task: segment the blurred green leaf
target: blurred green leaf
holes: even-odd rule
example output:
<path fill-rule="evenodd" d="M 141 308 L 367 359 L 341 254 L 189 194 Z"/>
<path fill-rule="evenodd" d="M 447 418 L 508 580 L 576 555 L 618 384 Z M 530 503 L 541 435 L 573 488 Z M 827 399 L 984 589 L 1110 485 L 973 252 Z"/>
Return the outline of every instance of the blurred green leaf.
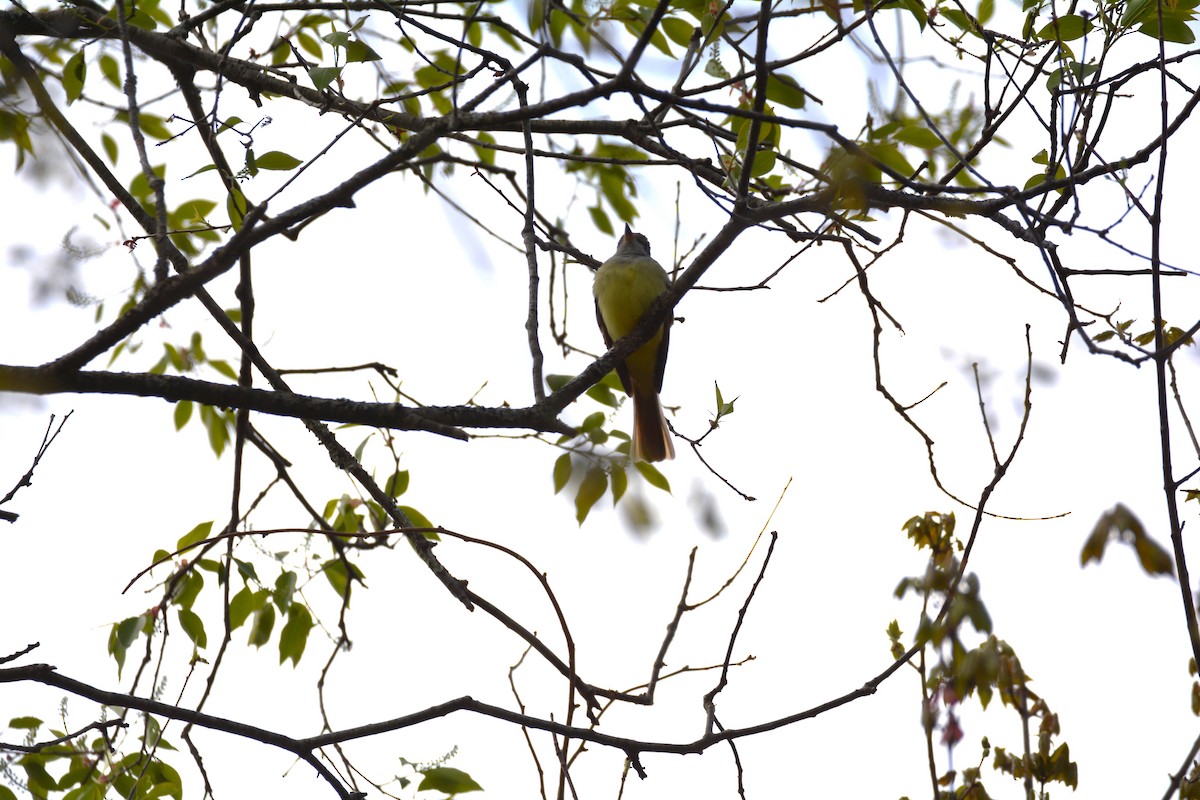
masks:
<path fill-rule="evenodd" d="M 310 612 L 305 606 L 299 603 L 293 603 L 290 607 L 287 614 L 287 620 L 280 635 L 279 649 L 280 653 L 280 665 L 289 659 L 293 660 L 293 665 L 297 666 L 304 652 L 309 634 L 314 625 Z"/>
<path fill-rule="evenodd" d="M 454 768 L 441 766 L 429 768 L 421 771 L 423 778 L 418 787 L 418 791 L 439 791 L 452 795 L 473 791 L 481 791 L 482 787 L 465 772 Z"/>
<path fill-rule="evenodd" d="M 607 489 L 608 481 L 605 471 L 598 467 L 591 467 L 580 485 L 575 501 L 577 522 L 582 525 L 595 503 L 603 496 Z"/>
<path fill-rule="evenodd" d="M 571 454 L 565 452 L 556 459 L 553 470 L 553 475 L 554 493 L 557 494 L 566 486 L 572 473 L 573 468 Z"/>

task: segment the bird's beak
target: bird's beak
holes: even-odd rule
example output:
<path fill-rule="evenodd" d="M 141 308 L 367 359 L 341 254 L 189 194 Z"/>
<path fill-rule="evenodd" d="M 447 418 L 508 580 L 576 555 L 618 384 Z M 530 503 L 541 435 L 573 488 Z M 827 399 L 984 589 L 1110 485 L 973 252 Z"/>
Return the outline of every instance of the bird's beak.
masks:
<path fill-rule="evenodd" d="M 624 233 L 620 240 L 621 244 L 625 244 L 633 240 L 634 234 L 629 225 L 625 223 L 624 229 Z"/>

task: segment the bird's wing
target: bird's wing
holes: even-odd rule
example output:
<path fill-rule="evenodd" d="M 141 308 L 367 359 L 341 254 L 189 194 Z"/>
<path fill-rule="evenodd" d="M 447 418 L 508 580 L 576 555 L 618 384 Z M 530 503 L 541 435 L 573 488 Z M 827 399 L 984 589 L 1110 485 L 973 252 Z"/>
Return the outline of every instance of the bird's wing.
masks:
<path fill-rule="evenodd" d="M 657 392 L 661 392 L 663 383 L 668 352 L 670 328 L 673 321 L 673 310 L 663 322 L 662 329 L 662 336 L 659 344 L 656 361 L 655 384 Z"/>
<path fill-rule="evenodd" d="M 632 395 L 632 384 L 625 361 L 623 359 L 616 364 L 615 369 L 623 387 L 627 395 Z M 605 323 L 603 317 L 598 300 L 595 304 L 597 322 L 602 334 L 607 349 L 611 349 L 613 341 Z"/>

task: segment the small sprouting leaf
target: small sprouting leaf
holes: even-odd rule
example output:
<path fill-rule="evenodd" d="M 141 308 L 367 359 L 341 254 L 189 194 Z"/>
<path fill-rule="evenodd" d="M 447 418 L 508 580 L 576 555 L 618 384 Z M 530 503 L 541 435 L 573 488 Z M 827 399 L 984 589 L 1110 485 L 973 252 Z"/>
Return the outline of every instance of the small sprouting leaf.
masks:
<path fill-rule="evenodd" d="M 569 480 L 573 470 L 571 455 L 570 453 L 564 453 L 556 459 L 553 471 L 554 494 L 558 494 L 565 487 Z"/>
<path fill-rule="evenodd" d="M 441 766 L 422 770 L 423 778 L 418 787 L 418 791 L 430 790 L 443 792 L 449 795 L 453 795 L 473 791 L 482 791 L 482 787 L 476 782 L 464 771 L 454 768 Z"/>
<path fill-rule="evenodd" d="M 183 550 L 191 546 L 208 538 L 212 530 L 213 522 L 209 521 L 199 524 L 177 541 L 176 550 Z"/>
<path fill-rule="evenodd" d="M 575 500 L 577 522 L 581 525 L 594 505 L 604 494 L 607 489 L 608 481 L 605 471 L 598 467 L 593 467 L 588 472 L 581 484 Z"/>
<path fill-rule="evenodd" d="M 255 166 L 260 169 L 280 171 L 286 171 L 291 170 L 302 164 L 302 161 L 289 154 L 279 151 L 271 151 L 257 156 L 255 160 Z"/>
<path fill-rule="evenodd" d="M 716 416 L 719 418 L 734 413 L 734 405 L 737 399 L 728 402 L 724 401 L 719 385 L 714 382 L 716 397 Z"/>

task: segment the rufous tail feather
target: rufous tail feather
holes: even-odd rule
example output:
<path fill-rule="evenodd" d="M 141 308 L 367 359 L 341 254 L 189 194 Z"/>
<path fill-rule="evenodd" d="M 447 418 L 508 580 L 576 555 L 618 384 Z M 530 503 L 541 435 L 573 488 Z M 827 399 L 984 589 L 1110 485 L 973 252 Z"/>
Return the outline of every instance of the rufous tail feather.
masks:
<path fill-rule="evenodd" d="M 635 386 L 633 391 L 634 413 L 634 428 L 631 454 L 634 461 L 656 462 L 674 458 L 674 450 L 670 434 L 657 393 L 650 391 L 641 391 Z"/>

